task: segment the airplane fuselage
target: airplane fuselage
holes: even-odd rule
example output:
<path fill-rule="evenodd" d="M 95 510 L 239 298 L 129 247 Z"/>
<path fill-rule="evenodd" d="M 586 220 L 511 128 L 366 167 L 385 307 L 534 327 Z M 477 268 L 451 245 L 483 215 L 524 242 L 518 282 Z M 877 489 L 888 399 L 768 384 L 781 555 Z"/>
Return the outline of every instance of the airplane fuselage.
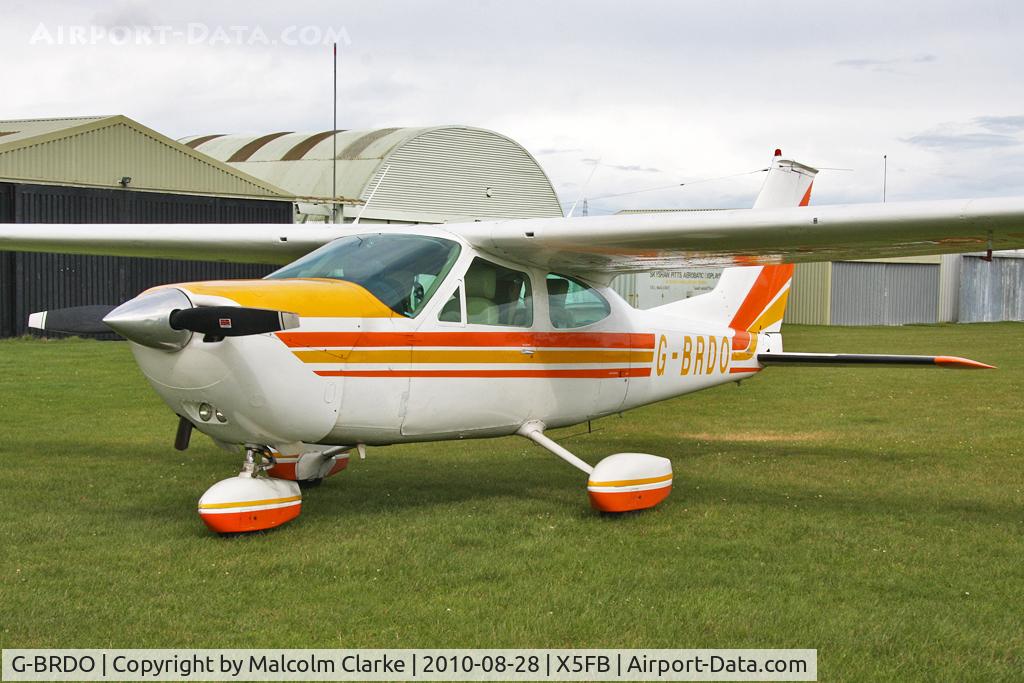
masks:
<path fill-rule="evenodd" d="M 132 343 L 136 361 L 159 395 L 176 412 L 216 440 L 230 444 L 266 444 L 284 452 L 301 450 L 301 444 L 355 445 L 501 436 L 515 433 L 525 422 L 540 421 L 550 428 L 575 424 L 749 376 L 759 370 L 755 350 L 782 349 L 778 335 L 753 335 L 724 326 L 633 308 L 608 286 L 593 285 L 587 295 L 607 303 L 600 320 L 584 325 L 561 321 L 554 308 L 552 274 L 482 254 L 463 244 L 461 255 L 431 299 L 414 318 L 395 314 L 360 286 L 342 280 L 287 279 L 171 285 L 198 305 L 266 305 L 300 313 L 301 327 L 276 333 L 208 340 L 197 334 L 179 351 L 173 353 Z M 531 320 L 473 322 L 463 297 L 461 309 L 447 316 L 443 313 L 466 287 L 467 271 L 479 257 L 530 278 Z"/>

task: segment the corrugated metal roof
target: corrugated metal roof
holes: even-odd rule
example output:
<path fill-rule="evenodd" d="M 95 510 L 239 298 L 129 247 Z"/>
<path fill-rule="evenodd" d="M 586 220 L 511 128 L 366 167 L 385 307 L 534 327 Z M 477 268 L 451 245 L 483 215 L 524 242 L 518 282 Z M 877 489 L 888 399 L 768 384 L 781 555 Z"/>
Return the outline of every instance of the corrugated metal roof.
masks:
<path fill-rule="evenodd" d="M 387 174 L 365 214 L 367 219 L 431 222 L 478 219 L 562 216 L 561 208 L 551 183 L 535 159 L 515 141 L 492 131 L 464 126 L 428 127 L 284 134 L 262 143 L 243 161 L 231 161 L 242 149 L 267 136 L 257 135 L 194 136 L 180 141 L 304 198 L 329 202 L 334 196 L 349 204 L 344 215 L 353 216 L 387 169 Z M 334 193 L 330 192 L 336 148 L 337 187 Z"/>
<path fill-rule="evenodd" d="M 0 145 L 7 145 L 11 143 L 70 129 L 113 117 L 110 115 L 98 116 L 74 117 L 39 119 L 10 120 L 0 121 Z"/>
<path fill-rule="evenodd" d="M 118 187 L 122 177 L 130 177 L 131 189 L 206 195 L 220 195 L 254 197 L 288 197 L 288 193 L 262 179 L 247 174 L 221 161 L 198 152 L 124 116 L 109 116 L 0 121 L 0 148 L 0 179 L 94 187 Z"/>

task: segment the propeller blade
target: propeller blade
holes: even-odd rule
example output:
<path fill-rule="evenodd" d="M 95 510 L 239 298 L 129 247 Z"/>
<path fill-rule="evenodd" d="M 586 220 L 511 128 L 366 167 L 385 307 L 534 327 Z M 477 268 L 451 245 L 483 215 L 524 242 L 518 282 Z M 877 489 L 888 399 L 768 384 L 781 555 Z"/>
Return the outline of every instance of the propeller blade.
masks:
<path fill-rule="evenodd" d="M 265 309 L 225 306 L 216 306 L 175 310 L 170 315 L 169 323 L 173 329 L 190 331 L 214 337 L 243 336 L 268 333 L 299 327 L 299 316 L 294 313 Z"/>
<path fill-rule="evenodd" d="M 30 328 L 73 334 L 110 334 L 113 330 L 101 321 L 116 307 L 109 305 L 90 305 L 42 311 L 30 314 L 28 324 Z"/>

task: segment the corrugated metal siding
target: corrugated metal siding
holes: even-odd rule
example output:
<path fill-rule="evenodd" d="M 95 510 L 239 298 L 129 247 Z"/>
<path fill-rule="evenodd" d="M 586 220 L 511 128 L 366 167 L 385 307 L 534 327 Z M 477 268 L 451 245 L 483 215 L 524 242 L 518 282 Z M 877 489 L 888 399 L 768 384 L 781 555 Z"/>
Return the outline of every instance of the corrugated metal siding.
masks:
<path fill-rule="evenodd" d="M 385 169 L 389 167 L 386 177 L 374 197 L 373 205 L 376 215 L 385 210 L 414 211 L 439 216 L 474 219 L 546 217 L 562 215 L 560 204 L 550 182 L 533 157 L 514 141 L 489 131 L 466 128 L 441 128 L 417 136 L 387 156 L 365 186 L 360 198 L 367 198 Z M 493 196 L 486 196 L 489 187 Z"/>
<path fill-rule="evenodd" d="M 983 322 L 1009 320 L 1024 320 L 1024 258 L 993 258 L 990 263 L 977 256 L 964 256 L 962 262 L 962 275 L 959 296 L 960 322 Z"/>
<path fill-rule="evenodd" d="M 192 193 L 274 197 L 280 195 L 234 171 L 214 164 L 208 159 L 165 141 L 123 122 L 117 122 L 107 126 L 75 132 L 71 131 L 65 136 L 0 151 L 0 177 L 33 181 L 69 183 L 96 186 L 116 186 L 121 178 L 126 176 L 132 178 L 130 188 Z"/>
<path fill-rule="evenodd" d="M 633 307 L 638 307 L 637 273 L 626 273 L 615 276 L 612 280 L 611 287 Z"/>
<path fill-rule="evenodd" d="M 933 323 L 937 321 L 938 301 L 939 266 L 930 264 L 835 262 L 833 266 L 833 276 L 831 294 L 831 323 L 835 325 L 894 325 L 914 323 Z"/>
<path fill-rule="evenodd" d="M 958 254 L 946 254 L 941 256 L 939 295 L 938 322 L 957 322 L 959 318 L 959 300 L 962 256 Z"/>
<path fill-rule="evenodd" d="M 11 337 L 14 333 L 14 300 L 9 294 L 15 290 L 14 269 L 14 255 L 8 252 L 0 252 L 0 337 Z M 0 183 L 0 223 L 14 223 L 14 186 L 6 183 Z"/>
<path fill-rule="evenodd" d="M 16 290 L 16 277 L 15 254 L 8 252 L 0 252 L 0 338 L 15 335 L 15 316 L 13 303 L 14 299 L 13 294 Z M 13 185 L 0 183 L 0 223 L 13 223 L 15 219 L 14 189 Z"/>
<path fill-rule="evenodd" d="M 12 293 L 16 291 L 16 273 L 15 254 L 8 252 L 0 252 L 0 338 L 14 336 L 16 328 L 16 318 Z"/>
<path fill-rule="evenodd" d="M 796 264 L 785 316 L 785 321 L 791 323 L 817 325 L 827 325 L 830 321 L 832 270 L 832 264 L 828 262 Z"/>
<path fill-rule="evenodd" d="M 0 334 L 7 336 L 25 334 L 28 314 L 35 311 L 78 305 L 119 303 L 154 285 L 175 282 L 229 278 L 259 278 L 273 270 L 273 266 L 114 257 L 80 256 L 33 253 L 0 253 L 0 281 L 4 285 L 0 295 Z M 7 192 L 13 197 L 7 221 L 21 223 L 91 223 L 122 222 L 162 223 L 288 223 L 292 221 L 292 207 L 290 201 L 269 201 L 49 186 L 0 184 L 0 198 Z"/>

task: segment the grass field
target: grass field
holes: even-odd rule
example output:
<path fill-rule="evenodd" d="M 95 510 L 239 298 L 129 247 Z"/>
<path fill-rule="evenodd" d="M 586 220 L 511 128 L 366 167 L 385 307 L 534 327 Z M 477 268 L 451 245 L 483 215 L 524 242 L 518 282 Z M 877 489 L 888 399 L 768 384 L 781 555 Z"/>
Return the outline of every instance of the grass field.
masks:
<path fill-rule="evenodd" d="M 236 472 L 241 457 L 221 451 L 199 434 L 185 454 L 171 449 L 176 419 L 146 386 L 124 343 L 0 341 L 0 646 L 15 647 L 817 647 L 820 680 L 1022 680 L 1024 674 L 1024 323 L 890 328 L 786 328 L 789 350 L 957 354 L 1000 365 L 997 371 L 777 368 L 749 380 L 596 422 L 593 435 L 565 429 L 555 435 L 591 463 L 615 451 L 643 451 L 672 457 L 677 483 L 666 505 L 646 513 L 608 519 L 589 510 L 581 474 L 522 438 L 381 448 L 307 496 L 301 519 L 272 533 L 227 539 L 209 534 L 195 513 L 195 501 L 210 484 Z"/>

